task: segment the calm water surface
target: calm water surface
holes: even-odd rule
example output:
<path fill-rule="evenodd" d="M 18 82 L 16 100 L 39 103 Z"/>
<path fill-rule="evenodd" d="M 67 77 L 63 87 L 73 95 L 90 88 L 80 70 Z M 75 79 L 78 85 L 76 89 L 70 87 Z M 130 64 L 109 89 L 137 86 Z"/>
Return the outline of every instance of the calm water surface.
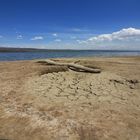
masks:
<path fill-rule="evenodd" d="M 53 58 L 70 57 L 80 57 L 97 56 L 103 57 L 114 56 L 140 56 L 140 51 L 99 51 L 87 50 L 83 50 L 81 51 L 56 51 L 40 52 L 18 52 L 12 53 L 14 52 L 10 53 L 0 53 L 0 61 L 7 61 L 24 60 L 40 59 L 45 58 Z"/>

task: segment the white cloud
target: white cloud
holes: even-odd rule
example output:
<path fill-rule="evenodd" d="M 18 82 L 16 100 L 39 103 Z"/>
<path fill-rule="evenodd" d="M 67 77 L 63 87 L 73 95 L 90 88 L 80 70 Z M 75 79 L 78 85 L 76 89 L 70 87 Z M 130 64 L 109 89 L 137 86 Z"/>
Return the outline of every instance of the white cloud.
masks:
<path fill-rule="evenodd" d="M 17 39 L 23 39 L 23 36 L 21 35 L 17 35 Z"/>
<path fill-rule="evenodd" d="M 89 38 L 85 40 L 76 40 L 78 44 L 82 47 L 85 47 L 91 49 L 117 49 L 122 50 L 120 49 L 136 50 L 140 50 L 140 29 L 132 28 L 128 28 L 126 29 L 122 29 L 119 31 L 114 32 L 109 34 L 102 34 L 95 36 Z"/>
<path fill-rule="evenodd" d="M 51 34 L 55 37 L 59 36 L 55 33 Z"/>
<path fill-rule="evenodd" d="M 53 41 L 57 42 L 61 42 L 61 39 L 56 39 Z"/>
<path fill-rule="evenodd" d="M 84 40 L 76 40 L 79 44 L 84 44 L 82 43 L 87 44 L 88 44 L 88 41 Z"/>
<path fill-rule="evenodd" d="M 130 28 L 126 28 L 128 29 L 123 29 L 119 31 L 111 33 L 112 34 L 103 34 L 93 37 L 90 38 L 86 41 L 89 42 L 96 42 L 111 41 L 117 40 L 122 41 L 127 41 L 131 39 L 131 40 L 140 39 L 140 29 Z"/>
<path fill-rule="evenodd" d="M 85 42 L 86 41 L 79 40 L 75 40 L 80 44 L 81 44 Z"/>
<path fill-rule="evenodd" d="M 45 38 L 41 36 L 36 36 L 30 39 L 33 40 L 43 40 Z"/>

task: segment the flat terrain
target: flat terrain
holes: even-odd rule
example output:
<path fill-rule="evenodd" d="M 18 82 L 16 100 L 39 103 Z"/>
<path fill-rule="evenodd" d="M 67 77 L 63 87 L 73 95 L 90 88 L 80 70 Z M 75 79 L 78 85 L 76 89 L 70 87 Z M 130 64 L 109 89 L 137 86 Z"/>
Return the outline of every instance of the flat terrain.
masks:
<path fill-rule="evenodd" d="M 15 140 L 90 140 L 140 140 L 140 57 L 124 57 L 102 58 L 90 57 L 92 58 L 79 58 L 53 59 L 62 62 L 78 62 L 76 63 L 91 67 L 97 67 L 102 69 L 102 72 L 98 74 L 79 72 L 77 72 L 70 70 L 66 67 L 48 65 L 44 63 L 37 63 L 39 60 L 27 61 L 0 62 L 0 139 Z"/>

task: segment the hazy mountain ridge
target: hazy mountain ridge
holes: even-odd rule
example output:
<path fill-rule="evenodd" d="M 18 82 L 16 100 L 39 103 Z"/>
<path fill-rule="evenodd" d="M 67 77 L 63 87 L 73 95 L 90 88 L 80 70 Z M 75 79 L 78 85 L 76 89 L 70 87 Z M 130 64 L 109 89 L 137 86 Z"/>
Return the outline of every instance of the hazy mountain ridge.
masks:
<path fill-rule="evenodd" d="M 0 52 L 41 52 L 54 51 L 81 51 L 83 50 L 78 50 L 74 49 L 76 50 L 70 49 L 45 49 L 31 48 L 19 48 L 5 47 L 0 47 Z M 84 49 L 83 51 L 85 51 Z"/>

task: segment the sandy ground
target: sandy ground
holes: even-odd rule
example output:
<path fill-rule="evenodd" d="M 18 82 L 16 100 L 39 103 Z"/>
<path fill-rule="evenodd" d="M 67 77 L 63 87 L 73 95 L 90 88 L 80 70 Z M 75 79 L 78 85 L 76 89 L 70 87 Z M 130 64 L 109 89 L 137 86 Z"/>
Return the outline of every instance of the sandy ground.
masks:
<path fill-rule="evenodd" d="M 114 58 L 80 58 L 58 59 L 55 61 L 66 62 L 73 62 L 79 60 L 78 63 L 90 67 L 99 67 L 103 71 L 99 74 L 86 73 L 69 70 L 65 67 L 52 66 L 41 63 L 36 63 L 38 60 L 30 61 L 0 62 L 0 139 L 15 140 L 89 140 L 140 140 L 140 57 L 118 57 Z"/>

